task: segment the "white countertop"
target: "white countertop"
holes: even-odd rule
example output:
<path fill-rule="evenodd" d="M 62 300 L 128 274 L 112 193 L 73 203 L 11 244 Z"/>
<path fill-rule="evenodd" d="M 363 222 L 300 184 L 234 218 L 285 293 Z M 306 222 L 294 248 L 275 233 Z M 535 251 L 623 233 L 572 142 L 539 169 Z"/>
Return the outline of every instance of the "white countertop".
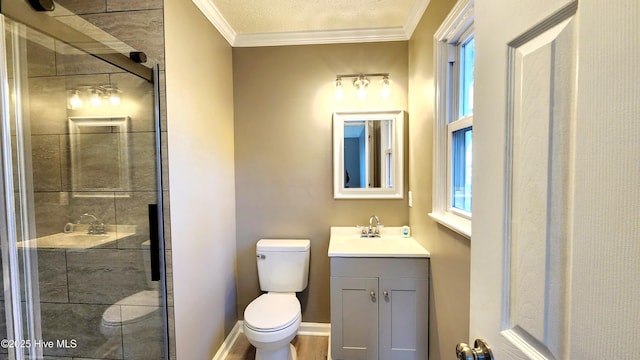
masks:
<path fill-rule="evenodd" d="M 72 224 L 71 232 L 65 232 L 44 236 L 26 241 L 18 242 L 18 247 L 29 248 L 69 249 L 87 249 L 102 246 L 106 246 L 110 243 L 136 234 L 136 227 L 133 225 L 105 225 L 106 234 L 87 234 L 89 225 L 83 224 Z M 115 243 L 107 247 L 117 247 Z"/>
<path fill-rule="evenodd" d="M 401 227 L 385 227 L 381 229 L 381 237 L 375 238 L 364 238 L 360 237 L 360 228 L 353 226 L 351 227 L 331 227 L 331 232 L 328 253 L 328 257 L 409 257 L 430 258 L 430 253 L 425 249 L 412 237 L 402 237 Z"/>

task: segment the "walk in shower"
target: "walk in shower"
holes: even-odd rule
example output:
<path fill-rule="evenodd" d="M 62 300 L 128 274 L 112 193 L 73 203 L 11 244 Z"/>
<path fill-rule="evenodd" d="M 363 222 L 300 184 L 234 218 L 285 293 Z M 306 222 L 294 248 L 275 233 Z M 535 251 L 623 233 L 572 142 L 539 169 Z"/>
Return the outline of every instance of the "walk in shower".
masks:
<path fill-rule="evenodd" d="M 78 18 L 67 16 L 64 22 L 49 14 L 34 11 L 25 0 L 2 0 L 0 31 L 4 34 L 0 46 L 1 169 L 0 184 L 2 188 L 0 217 L 2 293 L 0 301 L 0 359 L 168 359 L 168 322 L 162 218 L 161 163 L 160 149 L 157 72 L 137 63 L 145 56 Z"/>

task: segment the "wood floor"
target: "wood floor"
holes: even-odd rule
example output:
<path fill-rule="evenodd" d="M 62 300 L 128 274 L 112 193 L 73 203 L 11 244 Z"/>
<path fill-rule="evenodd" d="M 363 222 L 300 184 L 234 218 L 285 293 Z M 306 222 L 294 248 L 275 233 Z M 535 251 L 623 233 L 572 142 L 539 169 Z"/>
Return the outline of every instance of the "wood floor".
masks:
<path fill-rule="evenodd" d="M 296 348 L 298 360 L 326 360 L 328 351 L 328 337 L 324 336 L 308 336 L 298 335 L 291 342 Z M 255 360 L 255 348 L 249 343 L 244 334 L 240 334 L 234 343 L 228 355 L 225 360 Z"/>

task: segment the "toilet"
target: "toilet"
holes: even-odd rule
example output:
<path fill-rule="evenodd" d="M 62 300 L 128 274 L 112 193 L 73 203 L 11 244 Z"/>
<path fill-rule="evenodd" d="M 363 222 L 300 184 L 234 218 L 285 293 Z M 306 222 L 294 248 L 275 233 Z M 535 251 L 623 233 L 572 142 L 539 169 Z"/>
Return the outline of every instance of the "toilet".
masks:
<path fill-rule="evenodd" d="M 256 360 L 297 360 L 296 350 L 290 342 L 294 338 L 301 323 L 301 307 L 295 292 L 300 292 L 307 288 L 308 281 L 310 250 L 310 240 L 280 239 L 260 239 L 256 246 L 256 255 L 259 281 L 261 290 L 267 292 L 252 301 L 245 309 L 244 316 L 243 331 L 248 340 L 256 349 Z"/>
<path fill-rule="evenodd" d="M 127 329 L 135 329 L 136 327 L 125 325 L 131 325 L 142 322 L 157 315 L 157 312 L 160 307 L 160 300 L 158 288 L 158 282 L 152 281 L 150 269 L 151 268 L 150 251 L 150 241 L 148 240 L 141 244 L 147 288 L 122 299 L 110 306 L 103 312 L 100 329 L 102 334 L 109 336 L 118 335 L 122 334 Z"/>

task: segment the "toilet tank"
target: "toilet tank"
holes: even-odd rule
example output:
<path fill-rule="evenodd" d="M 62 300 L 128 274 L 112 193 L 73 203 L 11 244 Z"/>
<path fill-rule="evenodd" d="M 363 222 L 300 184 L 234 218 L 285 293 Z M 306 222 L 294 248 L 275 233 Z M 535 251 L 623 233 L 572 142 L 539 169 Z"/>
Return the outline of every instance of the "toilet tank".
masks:
<path fill-rule="evenodd" d="M 308 281 L 310 250 L 310 240 L 294 239 L 260 239 L 256 246 L 256 256 L 260 287 L 262 291 L 277 292 L 298 292 L 302 291 L 307 287 Z"/>

